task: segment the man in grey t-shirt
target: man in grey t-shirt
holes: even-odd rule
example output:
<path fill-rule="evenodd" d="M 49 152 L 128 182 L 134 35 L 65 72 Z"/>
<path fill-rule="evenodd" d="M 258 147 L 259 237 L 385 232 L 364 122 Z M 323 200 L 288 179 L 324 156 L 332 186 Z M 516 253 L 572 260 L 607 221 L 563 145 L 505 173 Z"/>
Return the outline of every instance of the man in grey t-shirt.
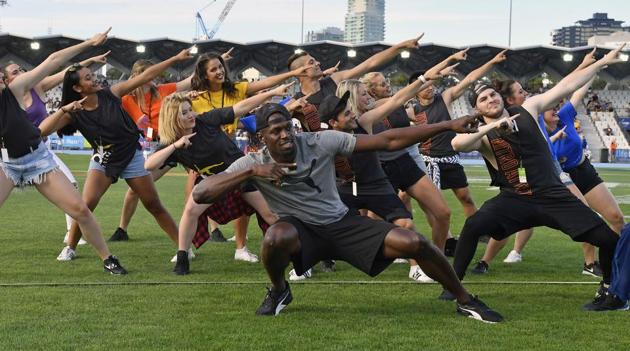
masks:
<path fill-rule="evenodd" d="M 266 147 L 257 153 L 244 156 L 232 164 L 226 171 L 209 177 L 197 185 L 193 191 L 193 199 L 199 203 L 208 203 L 216 200 L 224 193 L 247 181 L 254 182 L 270 206 L 281 218 L 267 230 L 263 243 L 262 259 L 273 285 L 256 313 L 260 315 L 276 315 L 293 300 L 289 285 L 284 278 L 285 269 L 291 261 L 298 276 L 318 261 L 325 259 L 344 260 L 369 275 L 376 276 L 396 258 L 415 258 L 424 271 L 456 296 L 458 312 L 486 322 L 499 322 L 503 318 L 464 289 L 442 252 L 423 237 L 411 231 L 386 222 L 363 217 L 348 209 L 341 201 L 336 189 L 334 162 L 335 154 L 348 155 L 353 152 L 400 149 L 446 130 L 469 132 L 476 130 L 476 118 L 471 116 L 436 124 L 395 129 L 375 135 L 354 135 L 333 131 L 294 135 L 290 115 L 282 105 L 268 103 L 256 113 L 256 129 Z M 320 103 L 320 113 L 356 118 L 345 100 L 330 95 Z"/>

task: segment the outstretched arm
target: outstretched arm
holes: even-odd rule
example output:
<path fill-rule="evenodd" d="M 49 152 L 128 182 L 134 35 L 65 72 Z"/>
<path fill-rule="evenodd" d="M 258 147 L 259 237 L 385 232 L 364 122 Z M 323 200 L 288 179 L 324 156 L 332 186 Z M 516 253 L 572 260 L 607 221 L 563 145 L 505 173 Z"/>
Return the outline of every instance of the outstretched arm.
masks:
<path fill-rule="evenodd" d="M 162 167 L 169 157 L 178 149 L 187 148 L 193 144 L 189 139 L 197 133 L 192 133 L 187 135 L 183 136 L 175 142 L 169 145 L 154 153 L 146 159 L 144 166 L 146 170 L 152 171 Z"/>
<path fill-rule="evenodd" d="M 130 79 L 111 86 L 111 92 L 115 95 L 119 97 L 126 95 L 135 89 L 151 81 L 164 71 L 177 62 L 186 60 L 192 57 L 190 53 L 190 49 L 185 49 L 176 55 L 166 60 L 152 66 L 147 69 L 141 74 Z"/>
<path fill-rule="evenodd" d="M 493 58 L 485 64 L 469 73 L 467 76 L 456 85 L 444 91 L 442 94 L 444 101 L 447 106 L 452 102 L 461 96 L 466 90 L 469 87 L 479 79 L 485 75 L 495 64 L 505 61 L 506 57 L 505 52 L 508 50 L 504 50 L 500 52 Z"/>
<path fill-rule="evenodd" d="M 306 70 L 313 67 L 313 65 L 305 65 L 295 69 L 291 71 L 274 76 L 272 76 L 262 80 L 253 82 L 248 84 L 247 95 L 251 95 L 261 90 L 270 88 L 279 84 L 290 78 L 297 77 L 304 75 Z"/>
<path fill-rule="evenodd" d="M 402 128 L 396 128 L 385 131 L 381 133 L 370 135 L 361 134 L 356 136 L 356 142 L 354 152 L 376 151 L 381 150 L 392 151 L 401 149 L 432 137 L 435 135 L 445 131 L 451 130 L 462 133 L 476 132 L 477 128 L 478 120 L 477 116 L 466 116 L 454 120 L 444 121 L 439 123 L 420 125 Z"/>
<path fill-rule="evenodd" d="M 58 130 L 62 128 L 66 125 L 71 122 L 71 113 L 83 110 L 83 104 L 88 97 L 84 97 L 83 99 L 76 101 L 70 103 L 64 106 L 59 109 L 54 113 L 43 120 L 39 127 L 41 136 L 47 136 Z"/>
<path fill-rule="evenodd" d="M 91 46 L 97 46 L 103 44 L 106 40 L 111 27 L 104 32 L 97 34 L 90 39 L 83 42 L 58 51 L 53 53 L 49 56 L 43 62 L 33 69 L 15 78 L 9 87 L 20 103 L 24 95 L 46 77 L 53 73 L 57 69 L 73 57 Z"/>
<path fill-rule="evenodd" d="M 457 64 L 446 68 L 440 71 L 436 70 L 442 66 L 439 64 L 433 67 L 415 81 L 399 91 L 384 103 L 360 116 L 358 121 L 361 126 L 368 134 L 372 134 L 372 128 L 374 124 L 381 121 L 390 114 L 397 108 L 401 106 L 410 99 L 414 97 L 416 93 L 426 88 L 431 84 L 428 80 L 434 80 L 441 76 L 447 75 L 451 73 Z"/>
<path fill-rule="evenodd" d="M 522 105 L 535 119 L 539 113 L 548 109 L 555 105 L 561 99 L 575 91 L 585 84 L 601 70 L 611 64 L 622 62 L 619 58 L 619 52 L 626 46 L 623 44 L 616 49 L 611 51 L 602 58 L 591 65 L 581 70 L 571 73 L 559 82 L 553 88 L 546 92 L 527 99 Z"/>
<path fill-rule="evenodd" d="M 518 114 L 511 117 L 507 116 L 499 119 L 493 122 L 479 127 L 477 133 L 463 134 L 458 134 L 452 139 L 451 144 L 454 150 L 460 152 L 467 152 L 480 150 L 482 146 L 482 140 L 488 132 L 494 129 L 499 129 L 508 132 L 513 130 L 512 121 L 520 115 Z"/>
<path fill-rule="evenodd" d="M 37 85 L 36 89 L 37 89 L 44 93 L 62 83 L 66 71 L 72 66 L 68 66 L 67 68 L 53 75 L 49 76 L 45 78 Z M 107 56 L 112 51 L 107 51 L 106 53 L 92 57 L 86 60 L 80 62 L 80 66 L 87 67 L 95 63 L 107 64 Z"/>
<path fill-rule="evenodd" d="M 418 48 L 418 41 L 423 37 L 424 33 L 421 33 L 418 37 L 402 42 L 376 54 L 372 56 L 355 67 L 351 69 L 336 72 L 331 75 L 331 77 L 338 85 L 341 81 L 358 77 L 366 73 L 374 70 L 380 66 L 390 61 L 403 50 L 407 49 Z"/>
<path fill-rule="evenodd" d="M 275 88 L 266 92 L 260 93 L 239 102 L 233 106 L 235 118 L 239 118 L 244 116 L 252 110 L 262 104 L 266 101 L 274 96 L 282 96 L 288 93 L 288 89 L 296 82 L 291 82 L 291 83 L 282 85 Z"/>

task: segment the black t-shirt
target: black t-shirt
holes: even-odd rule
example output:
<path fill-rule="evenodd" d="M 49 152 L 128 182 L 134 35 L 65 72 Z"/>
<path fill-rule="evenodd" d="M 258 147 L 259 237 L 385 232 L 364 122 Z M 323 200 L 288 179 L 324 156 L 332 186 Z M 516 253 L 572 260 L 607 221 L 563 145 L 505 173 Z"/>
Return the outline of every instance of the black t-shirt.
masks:
<path fill-rule="evenodd" d="M 236 160 L 244 155 L 242 151 L 238 148 L 221 128 L 221 125 L 230 124 L 234 122 L 235 115 L 232 107 L 225 107 L 211 110 L 202 114 L 197 117 L 195 126 L 193 129 L 197 134 L 190 138 L 191 146 L 186 149 L 178 149 L 170 155 L 165 163 L 176 162 L 202 175 L 210 175 L 219 173 L 225 170 Z"/>
<path fill-rule="evenodd" d="M 6 148 L 11 158 L 19 158 L 31 152 L 31 149 L 36 149 L 41 141 L 40 130 L 36 127 L 27 119 L 25 111 L 20 107 L 19 103 L 13 93 L 9 88 L 5 88 L 0 93 L 0 147 Z"/>
<path fill-rule="evenodd" d="M 399 106 L 386 118 L 381 122 L 373 124 L 373 133 L 377 134 L 390 129 L 410 126 L 410 124 L 407 113 L 404 106 Z M 381 162 L 385 162 L 394 160 L 407 153 L 407 149 L 400 149 L 402 150 L 388 151 L 379 151 L 378 155 Z"/>
<path fill-rule="evenodd" d="M 310 96 L 307 100 L 310 103 L 318 107 L 325 97 L 336 94 L 337 86 L 336 82 L 330 76 L 325 77 L 319 80 L 320 86 L 320 90 L 316 93 Z M 301 91 L 296 93 L 293 97 L 296 100 L 304 96 L 304 95 Z"/>
<path fill-rule="evenodd" d="M 496 130 L 492 130 L 487 135 L 491 149 L 495 157 L 498 169 L 494 168 L 488 160 L 484 158 L 492 180 L 492 185 L 498 186 L 504 191 L 521 195 L 551 195 L 556 192 L 566 194 L 566 189 L 559 177 L 554 166 L 552 156 L 546 140 L 538 124 L 527 111 L 521 107 L 509 108 L 510 115 L 521 113 L 515 120 L 518 132 L 502 135 Z M 520 182 L 518 168 L 523 166 L 526 176 L 526 182 Z"/>
<path fill-rule="evenodd" d="M 105 169 L 106 176 L 116 179 L 134 157 L 136 150 L 140 149 L 139 138 L 141 134 L 133 120 L 123 108 L 121 99 L 113 94 L 110 89 L 106 88 L 97 92 L 98 106 L 94 111 L 79 111 L 72 114 L 72 126 L 78 129 L 89 143 L 96 154 L 101 146 L 103 150 L 102 164 Z"/>
<path fill-rule="evenodd" d="M 451 117 L 447 107 L 441 94 L 436 94 L 432 103 L 426 106 L 417 103 L 414 107 L 415 116 L 420 120 L 426 120 L 428 124 L 432 124 L 441 122 L 451 120 Z M 452 149 L 451 140 L 456 136 L 456 133 L 452 131 L 445 131 L 427 140 L 421 144 L 421 150 L 423 154 L 432 157 L 446 157 L 455 155 L 458 153 Z"/>
<path fill-rule="evenodd" d="M 354 153 L 348 157 L 354 177 L 354 180 L 357 184 L 357 195 L 383 195 L 396 194 L 380 164 L 377 152 L 373 151 Z M 338 180 L 337 184 L 338 192 L 346 194 L 352 194 L 352 182 L 339 182 Z M 357 134 L 368 134 L 365 130 L 359 127 L 353 131 Z"/>

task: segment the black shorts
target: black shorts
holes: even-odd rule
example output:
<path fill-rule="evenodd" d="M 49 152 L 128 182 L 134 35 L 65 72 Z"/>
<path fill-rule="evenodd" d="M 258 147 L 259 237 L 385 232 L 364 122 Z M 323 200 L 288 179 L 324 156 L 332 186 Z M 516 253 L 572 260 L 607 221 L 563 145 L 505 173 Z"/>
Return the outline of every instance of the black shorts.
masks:
<path fill-rule="evenodd" d="M 462 165 L 458 163 L 437 163 L 440 171 L 440 187 L 442 190 L 449 189 L 456 189 L 469 187 L 468 186 L 467 178 Z"/>
<path fill-rule="evenodd" d="M 470 222 L 483 227 L 484 231 L 496 240 L 501 240 L 523 229 L 540 226 L 545 226 L 562 231 L 574 240 L 582 234 L 603 223 L 602 219 L 591 209 L 585 205 L 565 187 L 554 190 L 545 195 L 523 196 L 501 191 L 499 195 L 486 201 L 478 211 L 466 221 L 465 228 Z"/>
<path fill-rule="evenodd" d="M 391 264 L 393 260 L 384 257 L 382 252 L 384 239 L 387 233 L 397 227 L 390 223 L 358 215 L 355 211 L 351 210 L 338 222 L 325 225 L 315 225 L 303 222 L 293 216 L 280 218 L 278 222 L 283 222 L 293 225 L 297 230 L 301 246 L 300 252 L 291 258 L 297 274 L 301 275 L 319 261 L 332 259 L 345 261 L 358 269 L 371 276 L 376 276 Z"/>
<path fill-rule="evenodd" d="M 405 191 L 408 188 L 412 186 L 426 175 L 418 166 L 411 156 L 407 153 L 406 153 L 395 159 L 390 161 L 385 161 L 381 163 L 382 167 L 394 189 Z"/>
<path fill-rule="evenodd" d="M 603 180 L 599 176 L 595 168 L 594 168 L 587 157 L 581 164 L 574 168 L 568 171 L 571 178 L 575 184 L 582 194 L 586 194 L 599 184 L 603 183 Z"/>
<path fill-rule="evenodd" d="M 405 218 L 412 218 L 412 214 L 407 210 L 404 204 L 397 195 L 393 193 L 386 195 L 366 195 L 354 196 L 351 194 L 340 193 L 339 194 L 342 201 L 345 205 L 351 209 L 359 210 L 360 209 L 366 209 L 374 213 L 386 221 L 391 223 L 398 219 Z"/>

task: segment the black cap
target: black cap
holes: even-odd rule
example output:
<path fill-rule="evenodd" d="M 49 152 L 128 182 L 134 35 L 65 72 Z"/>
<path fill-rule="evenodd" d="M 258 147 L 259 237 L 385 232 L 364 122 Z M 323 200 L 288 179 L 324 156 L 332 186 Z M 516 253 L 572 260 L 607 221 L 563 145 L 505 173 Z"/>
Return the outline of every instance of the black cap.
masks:
<path fill-rule="evenodd" d="M 320 104 L 318 108 L 318 112 L 320 117 L 320 121 L 326 123 L 331 119 L 336 119 L 337 115 L 345 109 L 350 95 L 350 91 L 346 91 L 341 98 L 340 98 L 335 95 L 331 95 L 324 98 Z"/>
<path fill-rule="evenodd" d="M 267 103 L 257 110 L 255 115 L 256 117 L 256 131 L 260 131 L 268 126 L 268 118 L 277 113 L 278 113 L 284 116 L 287 120 L 291 120 L 291 115 L 286 108 L 282 105 L 275 103 Z"/>
<path fill-rule="evenodd" d="M 468 94 L 469 101 L 472 107 L 476 107 L 476 104 L 478 96 L 484 91 L 488 89 L 495 89 L 490 85 L 482 83 L 478 83 L 480 84 L 475 85 L 474 89 Z"/>

